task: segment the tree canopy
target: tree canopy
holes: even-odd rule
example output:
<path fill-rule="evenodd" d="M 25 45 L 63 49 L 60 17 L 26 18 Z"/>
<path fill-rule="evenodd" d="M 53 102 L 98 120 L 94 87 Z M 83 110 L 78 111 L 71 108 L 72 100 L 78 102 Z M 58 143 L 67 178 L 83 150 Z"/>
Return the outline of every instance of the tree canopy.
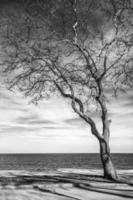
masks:
<path fill-rule="evenodd" d="M 49 68 L 49 72 L 47 72 L 50 65 L 56 64 L 66 78 L 73 86 L 80 96 L 85 97 L 83 90 L 88 88 L 87 95 L 91 94 L 88 99 L 94 96 L 94 101 L 98 91 L 95 78 L 102 79 L 104 83 L 103 86 L 108 89 L 124 89 L 131 85 L 132 61 L 132 44 L 133 40 L 132 25 L 132 2 L 123 0 L 119 1 L 112 0 L 108 1 L 100 0 L 102 1 L 75 1 L 71 0 L 41 1 L 35 0 L 37 1 L 24 1 L 23 4 L 14 2 L 11 6 L 11 11 L 7 6 L 7 11 L 3 13 L 1 33 L 4 37 L 2 41 L 2 47 L 6 52 L 5 66 L 8 66 L 5 71 L 11 71 L 16 68 L 23 69 L 23 73 L 34 72 L 28 75 L 34 76 L 37 70 L 39 81 L 43 75 L 44 86 L 50 88 L 39 92 L 34 92 L 35 88 L 39 87 L 39 82 L 36 84 L 32 91 L 29 86 L 29 92 L 36 95 L 37 98 L 41 97 L 51 88 L 53 91 L 56 86 L 51 81 L 45 80 L 45 76 L 50 79 L 57 78 L 55 74 Z M 19 88 L 23 86 L 27 87 L 28 92 L 28 79 L 23 80 L 22 73 L 21 75 L 21 82 L 19 76 Z M 66 87 L 65 82 L 61 87 Z M 20 83 L 27 81 L 25 85 Z M 39 78 L 39 69 L 41 73 Z M 58 82 L 62 81 L 61 77 Z M 13 83 L 17 79 L 13 79 Z"/>

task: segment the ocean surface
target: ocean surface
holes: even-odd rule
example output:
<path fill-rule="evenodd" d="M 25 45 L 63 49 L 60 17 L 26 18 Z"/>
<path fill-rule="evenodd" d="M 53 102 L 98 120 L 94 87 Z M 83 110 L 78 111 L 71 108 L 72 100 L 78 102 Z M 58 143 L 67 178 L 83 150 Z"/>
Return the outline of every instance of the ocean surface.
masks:
<path fill-rule="evenodd" d="M 27 170 L 38 171 L 51 170 L 55 170 L 59 168 L 68 168 L 89 169 L 98 169 L 102 168 L 102 167 L 99 154 L 0 154 L 0 170 Z M 113 161 L 117 169 L 133 169 L 133 154 L 112 154 Z"/>

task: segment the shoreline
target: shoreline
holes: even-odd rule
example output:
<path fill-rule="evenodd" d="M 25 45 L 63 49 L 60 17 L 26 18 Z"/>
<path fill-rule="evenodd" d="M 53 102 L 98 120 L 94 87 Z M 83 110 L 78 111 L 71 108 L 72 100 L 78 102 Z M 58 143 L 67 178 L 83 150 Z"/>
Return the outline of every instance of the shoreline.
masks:
<path fill-rule="evenodd" d="M 0 170 L 0 200 L 9 200 L 13 199 L 18 200 L 39 200 L 43 199 L 52 200 L 84 200 L 112 200 L 133 199 L 133 186 L 123 183 L 118 183 L 107 180 L 102 177 L 102 170 L 90 169 L 83 169 L 61 168 L 56 171 L 43 171 L 39 172 L 23 170 Z M 133 181 L 133 169 L 128 170 L 118 170 L 118 174 L 122 177 L 129 179 Z"/>

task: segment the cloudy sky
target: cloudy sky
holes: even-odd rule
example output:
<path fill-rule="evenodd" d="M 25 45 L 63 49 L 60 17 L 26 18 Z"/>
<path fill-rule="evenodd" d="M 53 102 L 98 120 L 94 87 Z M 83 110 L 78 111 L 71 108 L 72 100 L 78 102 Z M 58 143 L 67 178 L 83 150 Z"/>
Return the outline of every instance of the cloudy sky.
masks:
<path fill-rule="evenodd" d="M 98 152 L 99 150 L 99 144 L 95 137 L 91 135 L 89 126 L 74 114 L 70 106 L 68 101 L 58 97 L 55 97 L 49 100 L 45 100 L 37 106 L 28 103 L 28 99 L 26 99 L 17 93 L 10 92 L 5 89 L 1 85 L 0 90 L 0 153 L 57 153 L 55 152 L 64 153 L 74 153 L 79 152 L 83 153 Z M 108 106 L 111 119 L 112 119 L 111 130 L 111 139 L 110 143 L 112 152 L 133 152 L 133 92 L 128 92 L 128 94 L 121 94 L 119 98 L 115 99 L 110 99 L 110 102 Z M 4 1 L 0 0 L 0 9 L 5 8 L 9 11 L 11 11 L 11 6 L 9 10 L 9 8 L 11 1 L 8 0 Z M 93 26 L 95 22 L 91 22 Z M 97 121 L 98 126 L 100 121 Z"/>
<path fill-rule="evenodd" d="M 98 152 L 99 150 L 99 145 L 96 139 L 91 135 L 90 130 L 88 125 L 78 118 L 77 114 L 74 114 L 69 105 L 69 102 L 61 98 L 54 98 L 49 100 L 45 100 L 37 106 L 28 103 L 28 99 L 23 98 L 20 94 L 10 92 L 1 87 L 0 90 L 0 145 L 0 153 L 51 153 L 56 152 L 63 153 L 70 152 L 74 153 L 79 152 L 83 153 Z M 110 113 L 112 119 L 111 134 L 111 152 L 133 152 L 133 95 L 131 92 L 126 95 L 121 95 L 118 99 L 114 100 L 111 99 L 111 103 L 108 105 Z"/>

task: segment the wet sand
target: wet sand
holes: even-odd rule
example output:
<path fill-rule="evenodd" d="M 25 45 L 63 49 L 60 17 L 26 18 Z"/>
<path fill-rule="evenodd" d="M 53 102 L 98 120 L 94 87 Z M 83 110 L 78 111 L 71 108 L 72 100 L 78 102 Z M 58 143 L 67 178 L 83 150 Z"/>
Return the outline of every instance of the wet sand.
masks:
<path fill-rule="evenodd" d="M 100 170 L 96 170 L 62 169 L 57 170 L 59 171 L 40 172 L 18 171 L 0 171 L 0 200 L 59 200 L 116 200 L 133 199 L 133 170 L 124 170 L 118 171 L 119 175 L 124 179 L 128 180 L 130 184 L 122 183 L 118 183 L 106 180 L 102 178 L 102 173 Z"/>

